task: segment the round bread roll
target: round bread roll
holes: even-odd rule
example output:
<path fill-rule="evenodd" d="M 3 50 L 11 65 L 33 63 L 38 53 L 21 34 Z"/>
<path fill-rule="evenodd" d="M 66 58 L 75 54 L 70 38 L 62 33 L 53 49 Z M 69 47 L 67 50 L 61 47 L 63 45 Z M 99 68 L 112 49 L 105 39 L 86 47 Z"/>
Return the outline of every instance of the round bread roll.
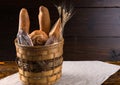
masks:
<path fill-rule="evenodd" d="M 48 39 L 48 37 L 46 33 L 44 31 L 40 30 L 37 30 L 33 31 L 30 35 L 30 37 L 34 45 L 34 46 L 43 45 L 45 44 Z"/>

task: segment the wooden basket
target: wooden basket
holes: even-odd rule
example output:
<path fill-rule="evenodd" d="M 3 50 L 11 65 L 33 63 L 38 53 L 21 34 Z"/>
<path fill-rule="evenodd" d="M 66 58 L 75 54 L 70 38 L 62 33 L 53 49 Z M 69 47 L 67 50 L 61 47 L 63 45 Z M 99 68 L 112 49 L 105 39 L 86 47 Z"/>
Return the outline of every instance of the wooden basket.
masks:
<path fill-rule="evenodd" d="M 22 81 L 24 85 L 53 85 L 59 78 L 60 80 L 60 78 L 62 74 L 62 68 L 63 58 L 62 56 L 63 52 L 63 48 L 64 40 L 60 41 L 60 42 L 45 46 L 23 46 L 18 44 L 17 41 L 18 40 L 15 40 L 16 52 L 17 57 L 16 59 L 17 63 L 20 76 L 20 80 Z"/>

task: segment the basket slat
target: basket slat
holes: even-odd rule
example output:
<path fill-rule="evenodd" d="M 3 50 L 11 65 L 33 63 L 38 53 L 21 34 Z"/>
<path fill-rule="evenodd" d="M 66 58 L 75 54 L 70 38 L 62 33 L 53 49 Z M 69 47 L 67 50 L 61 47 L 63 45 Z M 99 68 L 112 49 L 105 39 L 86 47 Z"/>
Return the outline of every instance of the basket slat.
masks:
<path fill-rule="evenodd" d="M 33 85 L 37 84 L 44 85 L 48 85 L 48 83 L 51 85 L 53 85 L 50 83 L 54 83 L 59 80 L 62 74 L 62 72 L 58 72 L 60 73 L 50 76 L 41 78 L 27 77 L 24 76 L 20 74 L 20 78 L 23 82 L 24 83 L 27 85 L 32 84 Z"/>
<path fill-rule="evenodd" d="M 28 77 L 46 77 L 50 76 L 54 74 L 56 74 L 60 72 L 62 68 L 62 65 L 58 67 L 48 71 L 45 71 L 36 73 L 32 72 L 24 71 L 23 70 L 19 68 L 19 72 L 20 74 L 25 76 Z"/>
<path fill-rule="evenodd" d="M 63 58 L 62 56 L 63 52 L 63 48 L 64 40 L 61 41 L 57 43 L 46 46 L 23 46 L 18 44 L 16 40 L 15 39 L 16 52 L 17 58 L 16 58 L 18 66 L 19 74 L 20 74 L 20 78 L 24 85 L 52 85 L 58 80 L 59 80 L 62 74 L 62 68 Z"/>

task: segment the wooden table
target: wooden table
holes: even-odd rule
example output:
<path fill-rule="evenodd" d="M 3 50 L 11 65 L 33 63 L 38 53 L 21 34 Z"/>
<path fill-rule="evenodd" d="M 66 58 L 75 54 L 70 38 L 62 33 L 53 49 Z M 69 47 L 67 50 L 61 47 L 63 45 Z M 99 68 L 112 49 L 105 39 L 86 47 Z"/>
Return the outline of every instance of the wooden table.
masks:
<path fill-rule="evenodd" d="M 15 62 L 13 61 L 6 61 L 8 62 L 3 62 L 1 63 L 0 61 L 0 79 L 4 78 L 5 77 L 14 73 L 18 72 L 17 66 Z M 120 69 L 118 72 L 113 75 L 102 84 L 103 85 L 120 85 Z M 114 62 L 107 62 L 110 63 L 120 65 L 120 61 L 116 61 Z"/>

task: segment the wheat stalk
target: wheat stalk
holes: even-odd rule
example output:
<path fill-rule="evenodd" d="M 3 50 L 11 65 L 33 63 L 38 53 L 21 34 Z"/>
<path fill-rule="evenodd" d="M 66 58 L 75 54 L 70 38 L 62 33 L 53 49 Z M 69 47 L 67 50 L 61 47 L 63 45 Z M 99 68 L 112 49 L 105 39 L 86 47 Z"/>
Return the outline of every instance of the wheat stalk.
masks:
<path fill-rule="evenodd" d="M 68 3 L 65 2 L 68 0 L 64 0 L 63 2 L 62 0 L 62 3 L 55 1 L 53 2 L 58 11 L 59 15 L 59 16 L 61 19 L 61 33 L 63 37 L 64 28 L 66 24 L 74 14 L 76 12 L 73 12 L 74 8 L 71 2 L 71 1 Z"/>

